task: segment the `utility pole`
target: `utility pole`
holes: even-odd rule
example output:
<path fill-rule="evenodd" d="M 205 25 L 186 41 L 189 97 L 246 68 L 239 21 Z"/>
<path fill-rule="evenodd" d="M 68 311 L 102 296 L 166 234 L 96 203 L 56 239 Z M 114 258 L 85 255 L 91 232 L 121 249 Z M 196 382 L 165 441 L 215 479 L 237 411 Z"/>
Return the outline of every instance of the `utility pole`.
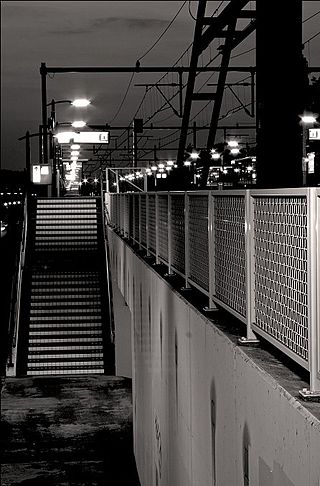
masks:
<path fill-rule="evenodd" d="M 275 3 L 268 0 L 260 0 L 256 2 L 257 18 L 256 40 L 257 48 L 256 58 L 257 130 L 257 183 L 259 187 L 296 187 L 302 185 L 302 129 L 299 115 L 302 115 L 304 106 L 304 67 L 302 51 L 302 0 L 290 0 L 290 8 L 282 2 Z"/>

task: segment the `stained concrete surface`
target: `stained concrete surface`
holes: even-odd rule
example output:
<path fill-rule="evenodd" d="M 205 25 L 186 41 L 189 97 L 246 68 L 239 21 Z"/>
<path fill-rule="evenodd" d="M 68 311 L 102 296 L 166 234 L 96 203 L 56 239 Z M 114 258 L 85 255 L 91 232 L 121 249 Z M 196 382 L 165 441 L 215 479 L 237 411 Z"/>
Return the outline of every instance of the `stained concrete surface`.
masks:
<path fill-rule="evenodd" d="M 140 486 L 133 455 L 132 432 L 132 419 L 131 380 L 122 377 L 98 376 L 91 375 L 82 377 L 46 377 L 5 379 L 2 385 L 1 447 L 2 451 L 2 469 L 1 482 L 2 486 L 26 485 L 67 486 L 101 485 L 120 486 Z"/>

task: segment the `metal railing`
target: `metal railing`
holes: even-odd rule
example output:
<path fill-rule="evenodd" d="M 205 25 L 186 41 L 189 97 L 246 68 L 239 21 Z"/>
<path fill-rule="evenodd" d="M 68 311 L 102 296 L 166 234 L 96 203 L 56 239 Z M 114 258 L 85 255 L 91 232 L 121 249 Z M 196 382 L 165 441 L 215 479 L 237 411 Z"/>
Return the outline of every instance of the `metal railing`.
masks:
<path fill-rule="evenodd" d="M 24 201 L 24 210 L 19 249 L 19 253 L 17 255 L 15 263 L 15 271 L 12 282 L 11 293 L 11 304 L 9 318 L 8 341 L 7 349 L 8 349 L 6 372 L 7 376 L 16 376 L 16 368 L 17 352 L 19 332 L 20 311 L 22 283 L 22 276 L 25 262 L 28 222 L 28 194 L 26 194 Z"/>
<path fill-rule="evenodd" d="M 157 263 L 162 262 L 168 266 L 168 273 L 177 273 L 185 279 L 185 287 L 194 286 L 208 297 L 208 308 L 215 309 L 217 304 L 230 312 L 246 324 L 246 338 L 242 339 L 243 343 L 254 342 L 259 335 L 270 342 L 310 372 L 310 396 L 320 391 L 320 306 L 319 302 L 320 284 L 320 237 L 318 233 L 320 225 L 320 190 L 316 188 L 245 190 L 108 194 L 111 226 L 155 258 Z"/>

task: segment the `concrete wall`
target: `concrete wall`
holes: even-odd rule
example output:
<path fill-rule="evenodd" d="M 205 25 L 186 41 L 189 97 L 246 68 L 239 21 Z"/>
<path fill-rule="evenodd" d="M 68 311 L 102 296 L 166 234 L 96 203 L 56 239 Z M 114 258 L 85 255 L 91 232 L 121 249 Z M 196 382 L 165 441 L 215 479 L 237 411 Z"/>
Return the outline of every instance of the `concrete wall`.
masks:
<path fill-rule="evenodd" d="M 132 313 L 133 357 L 134 448 L 141 486 L 238 486 L 248 484 L 256 486 L 320 486 L 320 422 L 291 396 L 268 374 L 257 366 L 242 349 L 232 343 L 229 338 L 194 309 L 148 266 L 127 247 L 119 237 L 110 231 L 114 277 Z M 245 483 L 244 476 L 248 470 L 249 482 Z"/>

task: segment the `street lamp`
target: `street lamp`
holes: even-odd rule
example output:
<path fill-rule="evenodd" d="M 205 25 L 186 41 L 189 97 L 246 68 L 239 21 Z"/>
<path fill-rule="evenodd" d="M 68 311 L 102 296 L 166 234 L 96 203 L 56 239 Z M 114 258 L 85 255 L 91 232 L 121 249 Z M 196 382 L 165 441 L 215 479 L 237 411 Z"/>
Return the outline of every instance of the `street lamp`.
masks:
<path fill-rule="evenodd" d="M 60 179 L 60 173 L 59 160 L 58 163 L 58 168 L 56 161 L 55 147 L 52 135 L 52 130 L 54 130 L 56 123 L 56 104 L 69 104 L 75 107 L 85 107 L 89 105 L 91 101 L 84 99 L 66 100 L 57 100 L 52 99 L 51 102 L 46 104 L 46 107 L 51 106 L 51 113 L 47 123 L 49 131 L 50 155 L 51 160 L 52 158 L 53 180 L 53 188 L 54 192 L 59 196 L 60 188 L 59 177 Z M 44 151 L 44 164 L 48 163 L 47 156 L 48 158 L 47 147 L 47 130 L 45 129 L 43 142 L 45 150 Z M 74 122 L 74 127 L 82 127 L 87 124 L 84 122 Z"/>
<path fill-rule="evenodd" d="M 55 114 L 56 116 L 55 105 L 58 104 L 69 104 L 73 106 L 78 108 L 87 106 L 92 102 L 88 101 L 90 100 L 84 99 L 66 100 L 59 100 L 57 101 L 53 99 L 45 106 L 51 106 L 51 113 L 50 117 L 48 121 L 48 125 L 50 129 L 54 129 L 55 125 Z"/>

